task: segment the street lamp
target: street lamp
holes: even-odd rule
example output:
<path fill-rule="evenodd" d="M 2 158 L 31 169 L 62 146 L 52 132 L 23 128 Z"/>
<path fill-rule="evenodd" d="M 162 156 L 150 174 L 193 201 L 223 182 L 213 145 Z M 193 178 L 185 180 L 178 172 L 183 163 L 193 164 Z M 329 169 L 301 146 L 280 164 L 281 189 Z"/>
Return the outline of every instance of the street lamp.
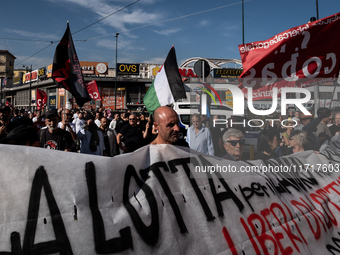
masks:
<path fill-rule="evenodd" d="M 117 61 L 117 55 L 118 41 L 118 37 L 119 33 L 116 33 L 115 38 L 116 36 L 116 62 L 115 60 L 116 64 L 116 70 L 115 85 L 115 112 L 116 110 L 117 94 L 117 66 L 118 68 Z"/>
<path fill-rule="evenodd" d="M 31 111 L 31 100 L 32 102 L 31 95 L 31 86 L 32 70 L 32 66 L 31 64 L 30 69 L 28 69 L 28 66 L 24 65 L 22 66 L 25 67 L 26 67 L 26 72 L 27 72 L 29 71 L 30 73 L 29 89 L 29 111 Z"/>

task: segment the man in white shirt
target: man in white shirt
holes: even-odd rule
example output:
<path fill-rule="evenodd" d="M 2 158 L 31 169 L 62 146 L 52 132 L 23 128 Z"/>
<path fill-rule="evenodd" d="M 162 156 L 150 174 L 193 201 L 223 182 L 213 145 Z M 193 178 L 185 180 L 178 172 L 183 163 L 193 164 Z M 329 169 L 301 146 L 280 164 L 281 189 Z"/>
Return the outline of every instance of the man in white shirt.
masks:
<path fill-rule="evenodd" d="M 214 156 L 214 149 L 212 139 L 212 137 L 209 129 L 203 126 L 202 123 L 201 116 L 198 114 L 194 114 L 192 117 L 192 126 L 188 128 L 187 136 L 186 140 L 189 145 L 190 148 L 199 152 L 200 152 Z"/>
<path fill-rule="evenodd" d="M 77 135 L 80 141 L 80 153 L 90 154 L 95 155 L 99 155 L 103 156 L 103 153 L 105 149 L 105 145 L 104 138 L 102 133 L 94 123 L 93 119 L 89 118 L 83 128 L 78 131 Z"/>
<path fill-rule="evenodd" d="M 83 112 L 79 112 L 78 115 L 78 119 L 77 117 L 74 121 L 73 119 L 73 123 L 75 124 L 75 130 L 76 134 L 82 129 L 85 123 L 84 116 Z"/>

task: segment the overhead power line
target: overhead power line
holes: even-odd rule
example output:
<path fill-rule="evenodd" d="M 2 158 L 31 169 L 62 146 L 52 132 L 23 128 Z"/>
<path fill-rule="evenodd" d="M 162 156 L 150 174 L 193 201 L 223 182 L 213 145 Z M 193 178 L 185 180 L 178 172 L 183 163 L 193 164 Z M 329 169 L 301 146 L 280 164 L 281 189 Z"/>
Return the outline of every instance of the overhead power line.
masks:
<path fill-rule="evenodd" d="M 148 24 L 133 28 L 124 30 L 118 33 L 122 33 L 131 31 L 151 26 L 163 23 L 180 19 L 196 15 L 221 9 L 243 3 L 241 2 L 238 2 L 234 3 L 217 7 L 201 11 L 181 16 L 153 23 Z M 71 34 L 73 35 L 97 23 L 121 11 L 140 1 L 141 0 L 136 0 L 136 1 L 118 10 L 87 26 Z M 75 41 L 79 41 L 82 43 L 88 41 L 97 39 L 112 35 L 116 35 L 117 32 L 113 33 L 112 33 L 96 37 L 88 38 L 90 39 L 76 40 L 72 40 Z M 51 44 L 45 47 L 36 53 L 17 64 L 18 65 L 34 56 L 50 46 L 55 43 L 59 42 L 60 41 L 47 41 L 51 42 Z M 46 41 L 40 40 L 17 39 L 11 38 L 1 38 L 0 36 L 0 39 L 15 40 L 37 41 L 48 42 Z M 252 0 L 246 0 L 243 2 L 248 2 Z"/>
<path fill-rule="evenodd" d="M 53 42 L 48 40 L 43 40 L 29 39 L 24 39 L 12 38 L 8 38 L 0 37 L 0 39 L 8 40 L 12 40 L 25 41 L 29 41 L 44 42 Z"/>
<path fill-rule="evenodd" d="M 77 33 L 97 23 L 98 23 L 103 20 L 123 10 L 127 8 L 140 1 L 141 0 L 138 0 L 134 2 L 114 12 L 110 14 L 95 22 L 77 31 L 72 34 L 72 35 Z"/>
<path fill-rule="evenodd" d="M 73 33 L 74 34 L 75 34 L 97 23 L 119 12 L 127 8 L 140 1 L 141 0 L 136 0 L 136 1 L 114 12 L 93 23 Z M 58 42 L 60 41 L 48 41 L 48 42 L 52 43 L 51 44 L 45 47 L 32 55 L 19 63 L 15 65 L 15 66 L 19 65 L 32 57 L 36 55 L 42 51 L 49 47 L 53 44 Z M 47 42 L 47 41 L 39 40 L 22 39 L 6 38 L 0 38 L 1 39 L 13 40 L 30 41 L 38 41 Z M 72 40 L 75 41 L 87 41 L 85 40 Z"/>
<path fill-rule="evenodd" d="M 17 66 L 29 59 L 41 52 L 52 45 L 53 43 L 52 41 L 51 44 L 50 44 L 37 52 L 32 55 L 24 60 L 16 64 L 15 66 Z"/>
<path fill-rule="evenodd" d="M 243 3 L 241 2 L 238 2 L 234 3 L 206 10 L 198 12 L 185 15 L 169 19 L 153 23 L 148 24 L 133 28 L 124 30 L 117 33 L 122 33 L 127 32 L 134 30 L 151 26 L 167 22 L 184 18 L 200 14 L 213 11 L 224 8 L 239 4 Z M 112 35 L 115 35 L 116 33 L 111 33 L 109 34 L 91 38 L 82 41 L 84 42 L 92 40 L 101 38 Z M 243 2 L 248 2 L 252 0 L 247 0 Z"/>

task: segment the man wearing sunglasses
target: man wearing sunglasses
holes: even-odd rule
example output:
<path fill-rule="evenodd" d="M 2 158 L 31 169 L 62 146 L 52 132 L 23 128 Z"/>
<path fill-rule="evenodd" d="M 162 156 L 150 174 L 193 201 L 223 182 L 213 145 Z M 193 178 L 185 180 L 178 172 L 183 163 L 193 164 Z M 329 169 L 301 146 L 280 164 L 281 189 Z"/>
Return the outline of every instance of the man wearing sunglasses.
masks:
<path fill-rule="evenodd" d="M 223 158 L 226 159 L 237 161 L 242 160 L 242 155 L 244 151 L 245 140 L 244 137 L 243 133 L 239 130 L 235 129 L 228 129 L 224 134 L 222 140 L 223 138 L 223 145 L 227 153 Z"/>
<path fill-rule="evenodd" d="M 136 115 L 132 114 L 130 114 L 128 119 L 129 123 L 128 125 L 123 126 L 117 135 L 117 143 L 120 149 L 126 153 L 135 151 L 145 145 L 145 139 L 147 138 L 148 130 L 143 131 L 140 127 L 137 126 L 137 120 Z M 123 141 L 122 139 L 124 137 L 125 144 L 124 146 Z M 146 127 L 149 128 L 149 126 Z"/>

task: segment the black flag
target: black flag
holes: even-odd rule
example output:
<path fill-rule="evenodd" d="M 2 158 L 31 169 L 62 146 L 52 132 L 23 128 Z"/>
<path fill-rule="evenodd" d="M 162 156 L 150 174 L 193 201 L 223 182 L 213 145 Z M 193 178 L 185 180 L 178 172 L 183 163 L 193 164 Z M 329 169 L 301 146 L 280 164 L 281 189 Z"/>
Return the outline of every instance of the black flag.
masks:
<path fill-rule="evenodd" d="M 86 102 L 91 101 L 91 99 L 86 87 L 82 73 L 81 67 L 77 56 L 73 42 L 68 22 L 67 24 L 67 28 L 64 35 L 56 48 L 53 62 L 52 73 L 52 77 L 60 87 L 62 87 L 70 92 L 75 98 L 79 106 L 82 107 Z"/>

